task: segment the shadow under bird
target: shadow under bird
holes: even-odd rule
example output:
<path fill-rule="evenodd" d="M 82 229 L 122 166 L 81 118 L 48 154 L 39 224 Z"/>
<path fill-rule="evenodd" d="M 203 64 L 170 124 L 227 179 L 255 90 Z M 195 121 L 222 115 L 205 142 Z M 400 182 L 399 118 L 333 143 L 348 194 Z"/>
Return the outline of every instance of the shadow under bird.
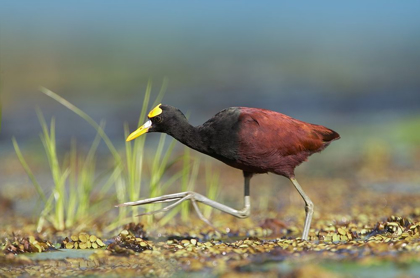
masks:
<path fill-rule="evenodd" d="M 127 141 L 134 139 L 145 133 L 156 132 L 166 133 L 191 148 L 222 161 L 228 165 L 242 170 L 244 177 L 244 208 L 239 210 L 227 206 L 209 199 L 202 195 L 192 191 L 170 194 L 138 201 L 125 203 L 117 206 L 133 206 L 154 203 L 175 202 L 161 209 L 148 213 L 149 214 L 168 211 L 185 200 L 190 200 L 202 220 L 211 225 L 199 210 L 196 202 L 200 202 L 239 218 L 247 218 L 250 214 L 250 178 L 255 174 L 271 172 L 288 178 L 304 200 L 306 215 L 302 237 L 303 240 L 307 240 L 314 208 L 313 203 L 303 190 L 295 178 L 294 169 L 314 153 L 320 152 L 328 146 L 332 141 L 340 138 L 339 134 L 334 131 L 323 126 L 304 122 L 280 113 L 264 109 L 240 107 L 233 107 L 222 110 L 203 124 L 195 127 L 189 124 L 188 120 L 180 110 L 171 106 L 159 104 L 148 115 L 148 121 L 128 136 Z"/>

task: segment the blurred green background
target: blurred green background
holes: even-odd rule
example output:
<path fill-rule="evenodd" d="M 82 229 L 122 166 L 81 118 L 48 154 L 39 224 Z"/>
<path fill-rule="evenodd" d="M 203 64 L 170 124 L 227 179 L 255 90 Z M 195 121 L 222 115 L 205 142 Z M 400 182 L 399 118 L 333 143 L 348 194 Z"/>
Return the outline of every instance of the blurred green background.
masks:
<path fill-rule="evenodd" d="M 96 121 L 105 120 L 107 133 L 116 145 L 122 147 L 124 143 L 123 123 L 128 123 L 132 131 L 136 126 L 148 78 L 153 79 L 153 93 L 157 94 L 164 78 L 170 80 L 163 103 L 175 106 L 189 114 L 192 125 L 200 124 L 221 109 L 231 106 L 247 106 L 265 108 L 281 112 L 305 121 L 326 125 L 342 134 L 342 139 L 331 146 L 324 158 L 316 158 L 308 167 L 316 168 L 317 161 L 334 157 L 336 163 L 325 164 L 330 170 L 351 165 L 351 161 L 373 149 L 372 157 L 390 157 L 405 167 L 411 167 L 414 161 L 419 161 L 420 129 L 420 1 L 353 1 L 349 2 L 327 1 L 306 2 L 257 1 L 1 1 L 0 2 L 0 59 L 2 118 L 0 137 L 0 186 L 29 183 L 15 156 L 11 141 L 14 135 L 25 153 L 32 153 L 35 163 L 43 160 L 36 158 L 36 150 L 43 156 L 39 139 L 41 128 L 34 109 L 40 107 L 46 118 L 56 117 L 58 146 L 61 151 L 69 151 L 71 138 L 76 138 L 80 147 L 91 143 L 96 132 L 79 117 L 39 91 L 39 86 L 43 86 L 59 94 L 92 116 Z M 158 137 L 150 136 L 146 144 L 151 148 Z"/>

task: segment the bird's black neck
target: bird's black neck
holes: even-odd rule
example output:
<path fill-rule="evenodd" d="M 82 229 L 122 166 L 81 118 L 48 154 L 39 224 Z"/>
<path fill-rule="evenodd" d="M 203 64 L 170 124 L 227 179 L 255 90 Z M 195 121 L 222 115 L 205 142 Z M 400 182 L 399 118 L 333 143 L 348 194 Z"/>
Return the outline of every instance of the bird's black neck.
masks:
<path fill-rule="evenodd" d="M 193 126 L 187 121 L 184 121 L 177 123 L 178 124 L 167 133 L 180 142 L 189 147 L 202 153 L 208 154 L 208 147 L 206 143 L 205 145 L 205 140 L 203 140 L 203 134 L 201 133 L 199 128 Z"/>

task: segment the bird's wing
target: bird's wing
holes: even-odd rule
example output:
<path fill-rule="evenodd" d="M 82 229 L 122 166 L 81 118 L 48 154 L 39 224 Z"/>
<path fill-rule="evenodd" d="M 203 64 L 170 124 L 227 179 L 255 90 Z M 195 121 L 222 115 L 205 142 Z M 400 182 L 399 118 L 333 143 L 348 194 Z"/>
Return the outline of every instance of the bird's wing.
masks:
<path fill-rule="evenodd" d="M 257 113 L 245 113 L 241 114 L 240 147 L 244 153 L 246 150 L 253 155 L 264 157 L 274 155 L 288 156 L 306 152 L 310 154 L 320 151 L 326 147 L 330 141 L 339 138 L 338 134 L 331 130 L 322 126 L 306 123 L 290 117 L 286 115 L 270 111 L 264 110 Z"/>

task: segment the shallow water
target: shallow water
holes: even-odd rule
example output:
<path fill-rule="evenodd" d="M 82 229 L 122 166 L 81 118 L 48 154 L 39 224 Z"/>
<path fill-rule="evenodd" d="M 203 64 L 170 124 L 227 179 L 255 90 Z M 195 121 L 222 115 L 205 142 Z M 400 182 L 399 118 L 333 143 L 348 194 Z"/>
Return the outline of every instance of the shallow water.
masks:
<path fill-rule="evenodd" d="M 39 253 L 26 254 L 26 256 L 32 260 L 62 260 L 72 258 L 89 259 L 90 256 L 98 250 L 91 249 L 93 250 L 85 250 L 77 249 L 79 250 L 69 249 L 60 249 L 56 251 L 45 252 Z"/>

